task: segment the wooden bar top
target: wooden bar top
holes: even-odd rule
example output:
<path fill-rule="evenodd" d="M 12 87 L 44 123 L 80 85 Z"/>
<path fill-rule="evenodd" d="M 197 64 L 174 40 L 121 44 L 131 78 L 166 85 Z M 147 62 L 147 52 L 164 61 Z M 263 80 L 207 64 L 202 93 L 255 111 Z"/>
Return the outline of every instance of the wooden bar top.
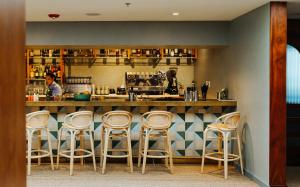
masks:
<path fill-rule="evenodd" d="M 68 106 L 193 106 L 197 107 L 214 106 L 237 106 L 237 101 L 233 100 L 222 100 L 220 101 L 215 99 L 211 99 L 204 101 L 189 102 L 187 101 L 136 101 L 132 102 L 118 99 L 119 100 L 115 100 L 93 101 L 36 101 L 38 102 L 30 101 L 26 101 L 26 102 L 25 106 L 29 107 L 44 106 L 61 106 L 59 107 Z"/>

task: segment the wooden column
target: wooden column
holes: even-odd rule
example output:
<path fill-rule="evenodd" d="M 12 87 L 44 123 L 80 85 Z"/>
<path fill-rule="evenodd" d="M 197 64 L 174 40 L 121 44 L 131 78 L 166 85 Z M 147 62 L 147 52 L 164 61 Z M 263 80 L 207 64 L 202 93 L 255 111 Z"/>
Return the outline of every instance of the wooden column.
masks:
<path fill-rule="evenodd" d="M 270 7 L 270 149 L 269 156 L 269 182 L 270 186 L 286 186 L 286 56 L 287 34 L 287 7 L 285 2 L 271 2 Z"/>
<path fill-rule="evenodd" d="M 26 175 L 25 164 L 26 160 L 25 153 L 25 130 L 24 101 L 25 73 L 24 52 L 25 30 L 25 0 L 0 0 L 0 71 L 1 69 L 0 78 L 0 151 L 0 186 L 5 187 L 26 187 Z"/>

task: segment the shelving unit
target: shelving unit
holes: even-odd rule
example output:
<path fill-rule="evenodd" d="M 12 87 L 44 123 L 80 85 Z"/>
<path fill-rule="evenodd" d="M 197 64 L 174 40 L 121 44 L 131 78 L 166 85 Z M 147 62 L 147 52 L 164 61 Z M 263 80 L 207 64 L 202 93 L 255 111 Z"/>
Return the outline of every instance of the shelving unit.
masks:
<path fill-rule="evenodd" d="M 31 70 L 35 67 L 51 66 L 59 67 L 61 76 L 57 79 L 60 84 L 64 84 L 65 74 L 65 66 L 71 67 L 72 66 L 86 66 L 90 67 L 95 65 L 100 66 L 152 66 L 154 67 L 163 65 L 166 66 L 178 66 L 193 65 L 197 59 L 197 50 L 193 48 L 187 48 L 183 49 L 177 48 L 147 48 L 149 49 L 141 48 L 134 49 L 130 48 L 123 49 L 117 48 L 79 48 L 81 47 L 57 48 L 46 47 L 38 48 L 29 48 L 25 50 L 26 68 L 26 79 L 28 84 L 33 81 L 41 81 L 45 77 L 34 78 L 37 76 L 30 76 Z M 54 52 L 56 56 L 49 55 L 49 51 Z"/>
<path fill-rule="evenodd" d="M 27 84 L 29 84 L 35 82 L 45 81 L 45 76 L 44 78 L 45 70 L 46 66 L 51 69 L 52 65 L 53 66 L 58 69 L 56 70 L 60 72 L 60 76 L 56 78 L 56 81 L 61 84 L 63 83 L 64 73 L 64 60 L 62 56 L 62 49 L 53 49 L 49 48 L 45 50 L 49 50 L 55 51 L 58 53 L 54 54 L 58 56 L 51 56 L 51 54 L 48 56 L 44 56 L 46 55 L 41 52 L 46 49 L 45 48 L 41 49 L 35 49 L 29 48 L 25 50 L 26 58 L 26 78 Z M 36 73 L 35 71 L 33 76 L 32 71 L 36 69 L 37 68 L 39 69 L 38 76 L 34 74 Z M 42 71 L 43 75 L 40 75 Z"/>

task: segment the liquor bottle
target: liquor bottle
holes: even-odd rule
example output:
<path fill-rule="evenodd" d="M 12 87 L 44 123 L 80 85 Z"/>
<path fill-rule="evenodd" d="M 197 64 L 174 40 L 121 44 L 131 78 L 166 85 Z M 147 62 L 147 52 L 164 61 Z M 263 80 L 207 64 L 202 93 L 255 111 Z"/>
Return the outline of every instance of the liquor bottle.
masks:
<path fill-rule="evenodd" d="M 105 55 L 105 49 L 100 49 L 100 57 L 104 57 Z"/>
<path fill-rule="evenodd" d="M 137 57 L 140 57 L 141 55 L 141 50 L 139 49 L 137 49 L 136 53 Z"/>
<path fill-rule="evenodd" d="M 60 78 L 61 76 L 61 74 L 60 65 L 57 69 L 57 77 Z"/>
<path fill-rule="evenodd" d="M 174 49 L 171 49 L 170 54 L 171 57 L 174 57 L 175 56 Z"/>
<path fill-rule="evenodd" d="M 136 54 L 136 49 L 132 49 L 131 52 L 134 57 Z"/>
<path fill-rule="evenodd" d="M 165 51 L 165 56 L 168 57 L 169 55 L 169 49 L 166 48 Z"/>
<path fill-rule="evenodd" d="M 36 79 L 39 78 L 39 73 L 38 68 L 35 68 L 35 77 Z"/>
<path fill-rule="evenodd" d="M 160 55 L 160 50 L 158 49 L 156 49 L 156 57 L 158 57 L 159 59 Z"/>
<path fill-rule="evenodd" d="M 29 55 L 29 64 L 33 64 L 34 62 L 34 58 L 33 60 L 34 55 L 33 50 L 30 50 Z"/>
<path fill-rule="evenodd" d="M 192 57 L 192 50 L 190 49 L 188 49 L 188 52 L 187 57 Z"/>
<path fill-rule="evenodd" d="M 178 50 L 179 54 L 179 58 L 180 57 L 184 56 L 182 54 L 182 49 L 180 49 Z"/>
<path fill-rule="evenodd" d="M 52 90 L 49 88 L 47 88 L 46 91 L 46 100 L 49 101 L 53 100 L 52 94 Z"/>
<path fill-rule="evenodd" d="M 146 57 L 149 57 L 150 55 L 150 49 L 147 49 L 145 53 L 146 53 Z"/>
<path fill-rule="evenodd" d="M 43 78 L 44 72 L 43 73 L 43 69 L 42 65 L 39 69 L 39 77 L 42 78 Z"/>
<path fill-rule="evenodd" d="M 48 56 L 51 57 L 53 56 L 53 50 L 51 49 L 49 50 L 48 51 Z"/>
<path fill-rule="evenodd" d="M 125 58 L 127 57 L 127 50 L 126 49 L 122 49 L 122 57 Z"/>
<path fill-rule="evenodd" d="M 185 47 L 183 50 L 183 56 L 186 57 L 187 55 L 187 49 Z"/>
<path fill-rule="evenodd" d="M 34 72 L 34 68 L 32 67 L 30 71 L 30 78 L 34 78 L 35 74 Z"/>
<path fill-rule="evenodd" d="M 64 57 L 67 57 L 68 55 L 68 50 L 64 49 L 63 54 Z"/>
<path fill-rule="evenodd" d="M 176 47 L 174 50 L 174 56 L 177 57 L 178 57 L 178 49 Z"/>

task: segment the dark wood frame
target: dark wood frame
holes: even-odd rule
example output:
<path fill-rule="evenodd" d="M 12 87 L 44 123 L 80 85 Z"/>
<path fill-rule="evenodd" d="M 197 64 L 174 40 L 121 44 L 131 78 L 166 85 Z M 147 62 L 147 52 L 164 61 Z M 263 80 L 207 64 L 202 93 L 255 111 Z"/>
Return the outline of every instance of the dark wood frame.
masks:
<path fill-rule="evenodd" d="M 270 7 L 270 119 L 270 135 L 269 140 L 270 140 L 269 163 L 269 186 L 287 186 L 286 183 L 286 56 L 287 34 L 287 6 L 286 2 L 271 2 Z"/>
<path fill-rule="evenodd" d="M 25 70 L 24 57 L 25 35 L 25 0 L 0 0 L 0 23 L 1 27 L 0 32 L 0 67 L 1 71 L 0 76 L 0 138 L 0 148 L 1 152 L 0 157 L 0 186 L 5 187 L 26 187 L 26 171 L 25 167 L 26 159 L 25 155 L 26 151 L 25 146 L 26 141 L 25 136 L 25 112 L 24 102 L 25 78 L 24 74 Z"/>

